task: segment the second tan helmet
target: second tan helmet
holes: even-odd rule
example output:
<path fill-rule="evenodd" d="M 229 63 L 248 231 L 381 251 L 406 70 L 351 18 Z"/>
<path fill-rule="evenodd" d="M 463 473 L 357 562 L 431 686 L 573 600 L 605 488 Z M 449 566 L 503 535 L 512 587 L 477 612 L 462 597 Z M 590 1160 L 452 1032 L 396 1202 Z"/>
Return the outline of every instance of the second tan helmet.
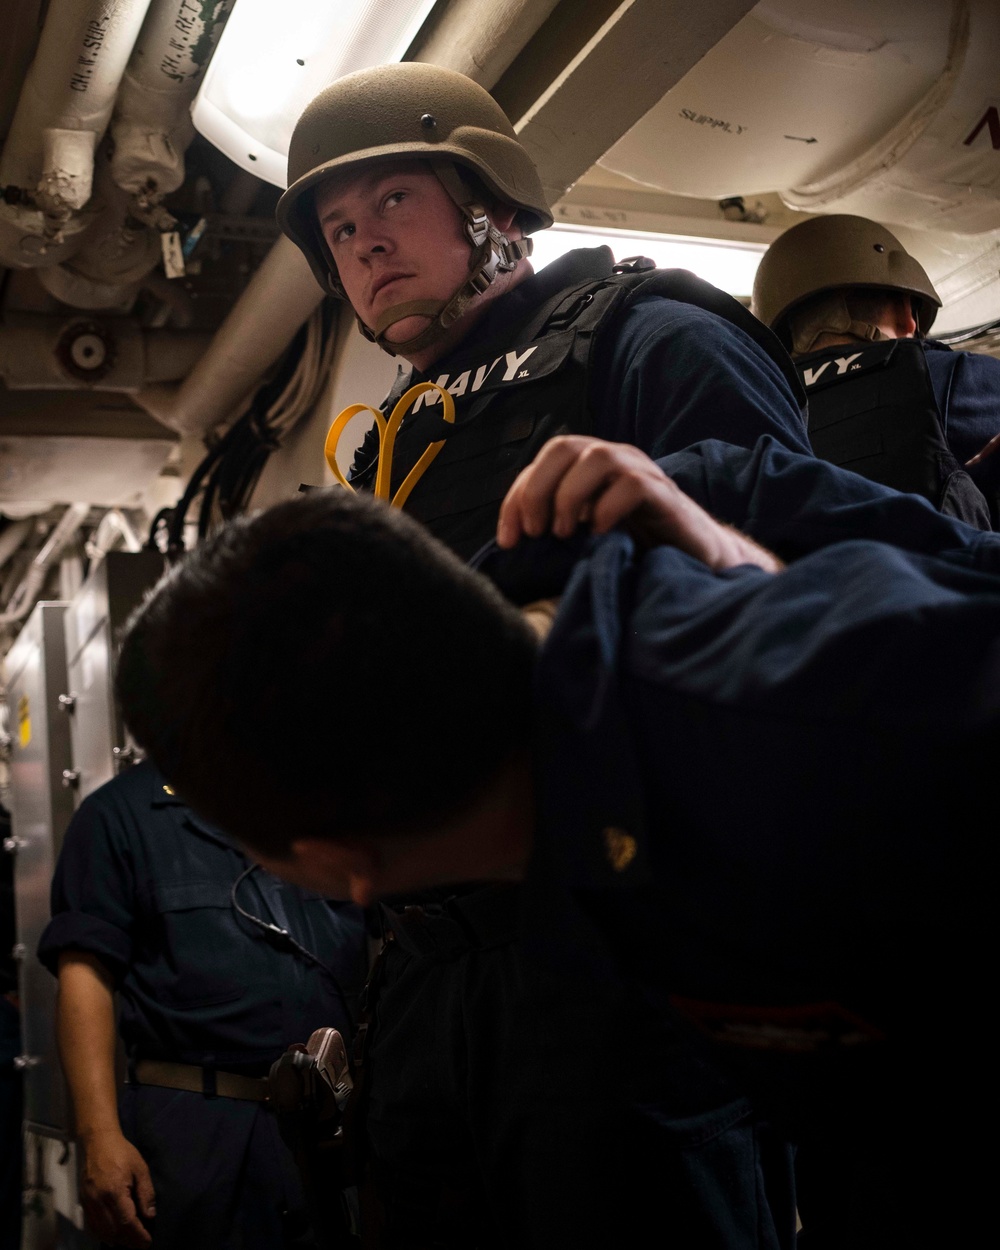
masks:
<path fill-rule="evenodd" d="M 751 309 L 759 319 L 780 334 L 788 314 L 809 297 L 838 288 L 858 287 L 906 292 L 914 297 L 914 312 L 921 335 L 928 332 L 942 303 L 922 266 L 905 249 L 891 232 L 870 219 L 851 215 L 828 215 L 801 222 L 785 232 L 770 246 L 761 261 L 754 282 Z"/>
<path fill-rule="evenodd" d="M 288 188 L 277 205 L 278 225 L 304 253 L 324 291 L 343 296 L 332 260 L 317 224 L 313 199 L 314 187 L 335 173 L 349 172 L 386 160 L 412 157 L 429 161 L 464 214 L 473 192 L 447 176 L 448 168 L 471 171 L 498 200 L 518 208 L 518 222 L 525 235 L 553 224 L 538 175 L 505 113 L 484 88 L 460 73 L 424 63 L 402 62 L 363 69 L 337 80 L 310 103 L 294 129 L 289 149 Z"/>

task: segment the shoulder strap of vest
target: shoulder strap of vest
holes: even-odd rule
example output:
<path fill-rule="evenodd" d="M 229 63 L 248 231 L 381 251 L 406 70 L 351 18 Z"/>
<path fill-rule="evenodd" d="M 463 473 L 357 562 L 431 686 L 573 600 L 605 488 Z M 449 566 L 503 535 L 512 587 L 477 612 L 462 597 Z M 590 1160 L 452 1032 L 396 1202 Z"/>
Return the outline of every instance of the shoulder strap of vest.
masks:
<path fill-rule="evenodd" d="M 658 295 L 677 301 L 694 305 L 712 313 L 735 325 L 750 337 L 780 369 L 801 409 L 805 407 L 806 397 L 801 380 L 789 355 L 773 332 L 732 296 L 684 269 L 668 269 L 653 271 L 617 274 L 610 280 L 625 285 L 629 290 L 626 304 L 646 295 Z"/>

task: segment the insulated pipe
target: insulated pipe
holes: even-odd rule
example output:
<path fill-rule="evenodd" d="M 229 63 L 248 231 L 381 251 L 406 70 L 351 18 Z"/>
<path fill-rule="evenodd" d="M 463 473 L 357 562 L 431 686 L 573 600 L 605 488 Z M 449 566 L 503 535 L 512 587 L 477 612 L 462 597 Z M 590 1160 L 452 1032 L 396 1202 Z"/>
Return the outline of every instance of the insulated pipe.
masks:
<path fill-rule="evenodd" d="M 493 87 L 557 5 L 558 0 L 504 0 L 485 6 L 478 0 L 450 0 L 449 4 L 436 6 L 411 51 L 411 59 L 442 66 L 463 73 L 488 89 Z"/>
<path fill-rule="evenodd" d="M 235 0 L 203 0 L 195 5 L 191 0 L 152 0 L 119 89 L 111 130 L 114 146 L 111 172 L 118 185 L 135 198 L 140 212 L 152 211 L 164 195 L 179 188 L 184 179 L 184 154 L 195 134 L 190 115 L 190 106 Z"/>
<path fill-rule="evenodd" d="M 87 552 L 92 564 L 113 549 L 116 539 L 121 539 L 125 550 L 132 553 L 139 552 L 142 548 L 142 543 L 134 528 L 121 510 L 114 508 L 105 512 L 87 545 Z"/>
<path fill-rule="evenodd" d="M 128 197 L 112 180 L 107 160 L 102 154 L 96 162 L 93 204 L 104 206 L 79 248 L 68 262 L 39 270 L 39 279 L 44 287 L 61 301 L 77 308 L 129 310 L 145 278 L 157 265 L 162 254 L 159 233 L 135 221 L 131 215 Z"/>
<path fill-rule="evenodd" d="M 92 194 L 94 147 L 108 124 L 121 78 L 150 0 L 55 0 L 50 4 L 34 61 L 29 69 L 0 162 L 0 186 L 10 195 L 20 195 L 20 203 L 0 203 L 0 263 L 18 269 L 59 262 L 73 251 L 72 239 L 90 224 L 82 213 Z"/>
<path fill-rule="evenodd" d="M 90 505 L 86 503 L 74 503 L 69 505 L 28 568 L 22 580 L 11 595 L 6 612 L 0 614 L 0 628 L 15 623 L 27 617 L 44 585 L 48 571 L 68 544 L 72 541 L 90 510 Z"/>
<path fill-rule="evenodd" d="M 139 391 L 134 399 L 161 423 L 183 434 L 205 436 L 251 394 L 265 373 L 287 348 L 295 334 L 325 296 L 298 248 L 284 236 L 277 240 L 212 340 L 212 345 L 180 386 L 150 386 Z"/>

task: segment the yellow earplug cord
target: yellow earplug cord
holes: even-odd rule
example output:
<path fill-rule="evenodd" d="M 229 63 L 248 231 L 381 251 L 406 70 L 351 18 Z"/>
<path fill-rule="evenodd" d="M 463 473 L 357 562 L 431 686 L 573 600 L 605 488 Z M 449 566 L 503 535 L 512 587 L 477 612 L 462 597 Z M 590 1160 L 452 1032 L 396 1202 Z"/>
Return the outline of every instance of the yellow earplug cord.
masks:
<path fill-rule="evenodd" d="M 443 419 L 453 425 L 455 420 L 454 397 L 435 382 L 422 382 L 408 389 L 394 406 L 388 422 L 382 413 L 369 405 L 361 403 L 348 406 L 339 413 L 328 431 L 324 449 L 326 461 L 338 482 L 349 489 L 355 490 L 340 469 L 336 460 L 336 448 L 347 425 L 359 413 L 367 411 L 374 417 L 379 434 L 379 455 L 374 494 L 394 507 L 402 508 L 412 490 L 444 445 L 444 439 L 430 443 L 406 477 L 393 497 L 389 497 L 394 446 L 397 433 L 409 407 L 422 394 L 435 389 L 443 401 Z"/>

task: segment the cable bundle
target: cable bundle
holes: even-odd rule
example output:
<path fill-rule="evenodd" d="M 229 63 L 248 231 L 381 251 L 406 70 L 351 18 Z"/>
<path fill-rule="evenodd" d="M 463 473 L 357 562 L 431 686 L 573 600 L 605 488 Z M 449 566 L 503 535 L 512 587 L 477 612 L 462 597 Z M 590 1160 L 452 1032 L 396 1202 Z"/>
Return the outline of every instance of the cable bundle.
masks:
<path fill-rule="evenodd" d="M 160 527 L 167 526 L 167 555 L 174 560 L 185 550 L 184 527 L 190 507 L 199 494 L 198 535 L 200 540 L 208 534 L 213 525 L 244 512 L 268 459 L 300 421 L 312 411 L 326 383 L 332 365 L 337 308 L 333 301 L 325 300 L 298 331 L 273 376 L 257 390 L 247 410 L 214 445 L 194 471 L 182 497 L 175 507 L 161 510 L 151 524 L 148 546 L 155 546 Z"/>

